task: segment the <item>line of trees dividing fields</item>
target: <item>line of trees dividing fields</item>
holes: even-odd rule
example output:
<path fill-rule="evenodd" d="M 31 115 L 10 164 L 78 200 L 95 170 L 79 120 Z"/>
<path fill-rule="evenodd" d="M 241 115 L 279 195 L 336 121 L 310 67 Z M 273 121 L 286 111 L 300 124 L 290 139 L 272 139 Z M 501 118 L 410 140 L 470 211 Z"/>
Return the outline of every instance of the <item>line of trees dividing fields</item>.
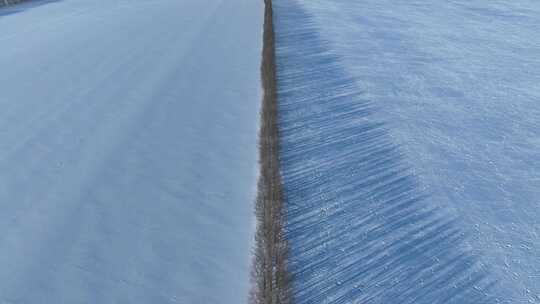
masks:
<path fill-rule="evenodd" d="M 291 291 L 291 279 L 287 269 L 288 246 L 284 234 L 283 190 L 280 172 L 279 155 L 280 146 L 279 138 L 277 89 L 277 79 L 275 61 L 275 49 L 272 0 L 265 0 L 264 38 L 261 72 L 262 76 L 263 96 L 261 115 L 261 123 L 259 147 L 260 151 L 260 175 L 258 183 L 258 191 L 256 202 L 257 229 L 255 239 L 255 248 L 252 275 L 253 285 L 249 300 L 251 304 L 287 304 L 292 302 Z"/>

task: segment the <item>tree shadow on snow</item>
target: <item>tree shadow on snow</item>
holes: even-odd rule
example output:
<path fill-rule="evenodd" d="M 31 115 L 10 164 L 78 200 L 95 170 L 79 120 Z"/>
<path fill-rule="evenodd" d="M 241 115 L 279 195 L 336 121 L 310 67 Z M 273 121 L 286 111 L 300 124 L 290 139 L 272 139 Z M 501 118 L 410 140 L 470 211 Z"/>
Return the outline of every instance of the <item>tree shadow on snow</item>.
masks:
<path fill-rule="evenodd" d="M 458 223 L 451 213 L 430 201 L 430 196 L 422 191 L 401 153 L 399 147 L 393 143 L 384 124 L 379 122 L 373 113 L 378 110 L 363 97 L 355 80 L 347 75 L 337 56 L 333 54 L 327 42 L 318 36 L 315 22 L 294 2 L 274 2 L 281 143 L 281 161 L 285 199 L 286 236 L 289 242 L 289 270 L 293 278 L 293 297 L 295 303 L 476 303 L 496 303 L 501 294 L 487 270 L 472 254 Z"/>

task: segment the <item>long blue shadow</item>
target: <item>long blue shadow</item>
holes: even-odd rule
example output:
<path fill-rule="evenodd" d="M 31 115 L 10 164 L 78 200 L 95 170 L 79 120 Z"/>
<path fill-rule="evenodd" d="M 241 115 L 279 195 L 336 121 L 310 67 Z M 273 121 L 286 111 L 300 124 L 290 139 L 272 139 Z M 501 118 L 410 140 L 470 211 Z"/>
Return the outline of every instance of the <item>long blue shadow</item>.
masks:
<path fill-rule="evenodd" d="M 286 234 L 290 248 L 289 266 L 293 277 L 293 295 L 295 303 L 497 303 L 501 296 L 486 268 L 473 257 L 457 221 L 444 209 L 430 207 L 430 194 L 423 193 L 400 151 L 399 147 L 393 143 L 384 124 L 375 118 L 376 107 L 364 98 L 355 80 L 348 76 L 338 57 L 318 34 L 317 26 L 309 15 L 294 1 L 278 1 L 274 3 L 276 29 L 282 171 L 286 201 Z"/>

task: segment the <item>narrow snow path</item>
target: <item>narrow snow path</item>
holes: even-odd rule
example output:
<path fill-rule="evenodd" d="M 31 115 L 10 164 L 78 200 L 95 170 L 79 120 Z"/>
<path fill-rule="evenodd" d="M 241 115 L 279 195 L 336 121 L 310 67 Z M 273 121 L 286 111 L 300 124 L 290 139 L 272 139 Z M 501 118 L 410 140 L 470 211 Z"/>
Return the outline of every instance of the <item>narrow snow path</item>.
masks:
<path fill-rule="evenodd" d="M 249 257 L 253 230 L 252 206 L 257 178 L 257 141 L 260 95 L 259 74 L 263 1 L 239 0 L 72 1 L 37 1 L 0 10 L 0 232 L 0 303 L 244 303 L 248 292 Z"/>

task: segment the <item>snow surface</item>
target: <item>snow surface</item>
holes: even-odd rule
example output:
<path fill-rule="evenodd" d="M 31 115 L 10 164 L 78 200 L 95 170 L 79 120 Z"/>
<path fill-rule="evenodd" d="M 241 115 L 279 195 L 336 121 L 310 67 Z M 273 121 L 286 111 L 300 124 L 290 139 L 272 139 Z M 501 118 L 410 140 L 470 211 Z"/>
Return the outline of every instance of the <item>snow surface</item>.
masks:
<path fill-rule="evenodd" d="M 289 208 L 287 229 L 291 250 L 291 266 L 295 278 L 294 291 L 297 303 L 540 303 L 540 2 L 529 0 L 466 0 L 438 1 L 426 0 L 404 1 L 380 0 L 275 0 L 278 70 L 280 89 L 283 173 Z"/>
<path fill-rule="evenodd" d="M 260 61 L 263 8 L 262 1 L 242 0 L 60 0 L 32 2 L 0 9 L 0 232 L 0 303 L 243 303 L 248 295 L 250 256 L 254 226 L 253 207 L 257 176 L 257 141 L 260 99 Z"/>

